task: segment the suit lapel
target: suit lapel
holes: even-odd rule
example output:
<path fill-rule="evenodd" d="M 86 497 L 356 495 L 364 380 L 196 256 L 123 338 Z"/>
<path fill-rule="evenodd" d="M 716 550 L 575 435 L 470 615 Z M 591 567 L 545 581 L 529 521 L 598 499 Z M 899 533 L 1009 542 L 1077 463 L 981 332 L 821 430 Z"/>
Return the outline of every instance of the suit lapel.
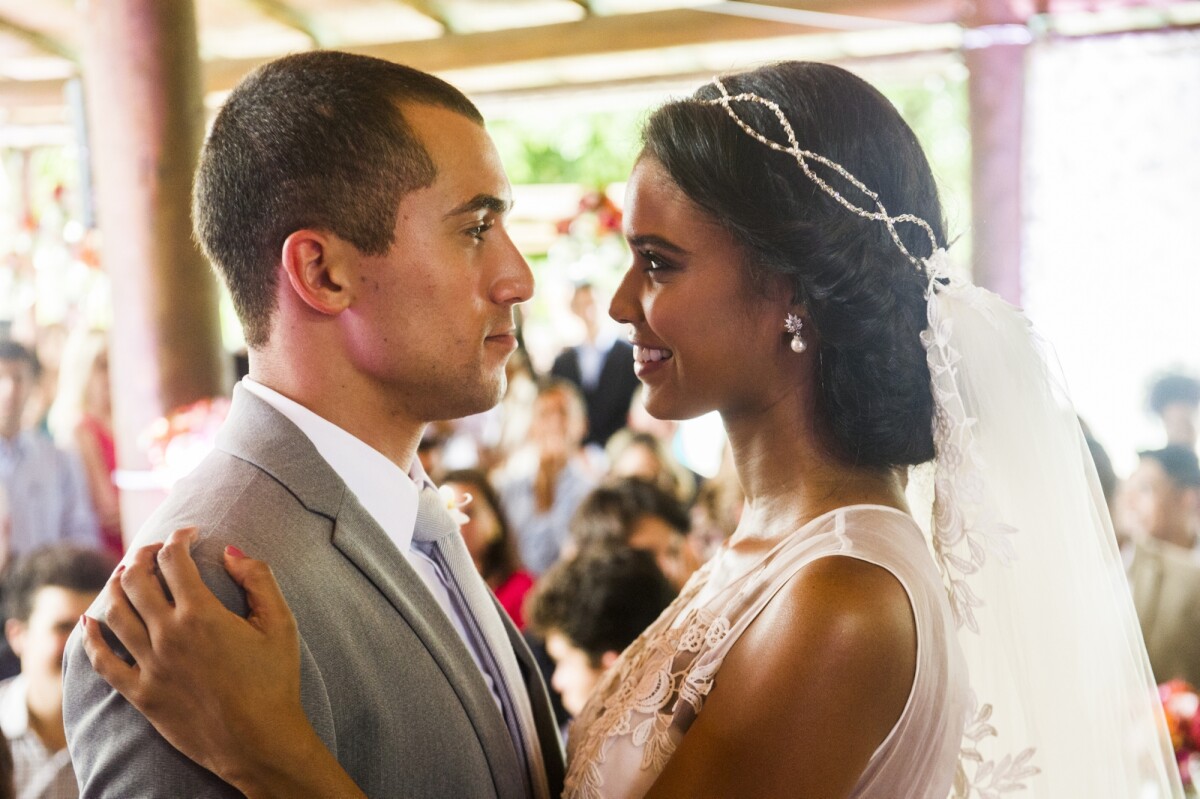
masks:
<path fill-rule="evenodd" d="M 463 641 L 417 573 L 303 433 L 294 424 L 267 403 L 239 386 L 235 390 L 229 416 L 219 435 L 217 448 L 260 467 L 297 497 L 306 508 L 335 522 L 331 543 L 382 594 L 423 643 L 458 697 L 476 730 L 497 787 L 500 798 L 524 796 L 519 763 L 506 726 L 485 681 Z"/>
<path fill-rule="evenodd" d="M 561 795 L 565 778 L 565 761 L 560 733 L 541 670 L 521 633 L 517 629 L 497 600 L 496 605 L 521 670 L 530 700 L 547 775 L 551 796 Z"/>

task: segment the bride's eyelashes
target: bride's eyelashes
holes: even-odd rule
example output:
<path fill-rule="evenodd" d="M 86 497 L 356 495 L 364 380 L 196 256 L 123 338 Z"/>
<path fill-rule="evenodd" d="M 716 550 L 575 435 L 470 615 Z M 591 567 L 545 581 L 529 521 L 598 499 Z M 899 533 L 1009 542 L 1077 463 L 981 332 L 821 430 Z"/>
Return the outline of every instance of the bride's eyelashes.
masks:
<path fill-rule="evenodd" d="M 647 272 L 660 272 L 672 269 L 673 265 L 656 252 L 652 250 L 640 250 L 638 254 L 643 263 L 643 269 Z"/>

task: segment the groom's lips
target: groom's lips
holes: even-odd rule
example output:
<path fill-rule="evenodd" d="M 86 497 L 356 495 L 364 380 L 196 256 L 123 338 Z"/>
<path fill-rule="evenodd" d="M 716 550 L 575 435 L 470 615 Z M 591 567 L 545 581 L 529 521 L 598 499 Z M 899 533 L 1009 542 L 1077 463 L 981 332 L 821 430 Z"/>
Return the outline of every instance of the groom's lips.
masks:
<path fill-rule="evenodd" d="M 511 350 L 516 348 L 517 344 L 517 340 L 515 334 L 515 330 L 508 330 L 493 334 L 486 337 L 485 341 Z"/>

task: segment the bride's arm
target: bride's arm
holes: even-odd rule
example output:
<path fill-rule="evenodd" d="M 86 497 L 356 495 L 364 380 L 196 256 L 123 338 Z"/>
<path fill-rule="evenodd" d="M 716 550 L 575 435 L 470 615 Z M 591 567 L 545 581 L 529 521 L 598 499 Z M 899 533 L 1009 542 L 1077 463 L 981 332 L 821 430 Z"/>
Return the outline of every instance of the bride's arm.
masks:
<path fill-rule="evenodd" d="M 136 661 L 132 667 L 109 647 L 96 620 L 83 617 L 84 648 L 95 670 L 145 716 L 170 744 L 253 799 L 300 796 L 348 799 L 364 796 L 315 733 L 300 704 L 300 641 L 295 621 L 268 566 L 228 547 L 224 565 L 235 582 L 245 590 L 250 614 L 244 619 L 226 609 L 206 587 L 188 550 L 195 531 L 174 531 L 164 544 L 140 548 L 111 578 L 106 589 L 110 603 L 107 625 Z"/>
<path fill-rule="evenodd" d="M 890 573 L 865 561 L 830 556 L 806 566 L 771 601 L 727 654 L 704 706 L 648 794 L 648 799 L 683 796 L 791 797 L 828 799 L 849 796 L 873 754 L 901 716 L 914 680 L 916 665 L 916 629 L 906 592 Z"/>

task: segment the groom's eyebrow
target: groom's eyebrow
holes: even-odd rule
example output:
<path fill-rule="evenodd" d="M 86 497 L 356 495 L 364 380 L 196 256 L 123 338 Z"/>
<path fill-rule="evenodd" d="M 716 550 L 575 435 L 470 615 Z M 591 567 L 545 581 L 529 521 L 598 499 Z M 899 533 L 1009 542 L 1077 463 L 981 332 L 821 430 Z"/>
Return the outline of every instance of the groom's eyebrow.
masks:
<path fill-rule="evenodd" d="M 459 215 L 470 214 L 484 210 L 500 215 L 506 214 L 512 207 L 513 203 L 511 199 L 503 199 L 494 195 L 486 194 L 478 194 L 466 202 L 454 208 L 445 215 L 446 218 Z"/>
<path fill-rule="evenodd" d="M 687 250 L 660 236 L 653 234 L 645 234 L 643 235 L 636 235 L 628 238 L 629 245 L 633 248 L 648 248 L 666 251 L 681 255 L 685 255 L 689 254 Z"/>

